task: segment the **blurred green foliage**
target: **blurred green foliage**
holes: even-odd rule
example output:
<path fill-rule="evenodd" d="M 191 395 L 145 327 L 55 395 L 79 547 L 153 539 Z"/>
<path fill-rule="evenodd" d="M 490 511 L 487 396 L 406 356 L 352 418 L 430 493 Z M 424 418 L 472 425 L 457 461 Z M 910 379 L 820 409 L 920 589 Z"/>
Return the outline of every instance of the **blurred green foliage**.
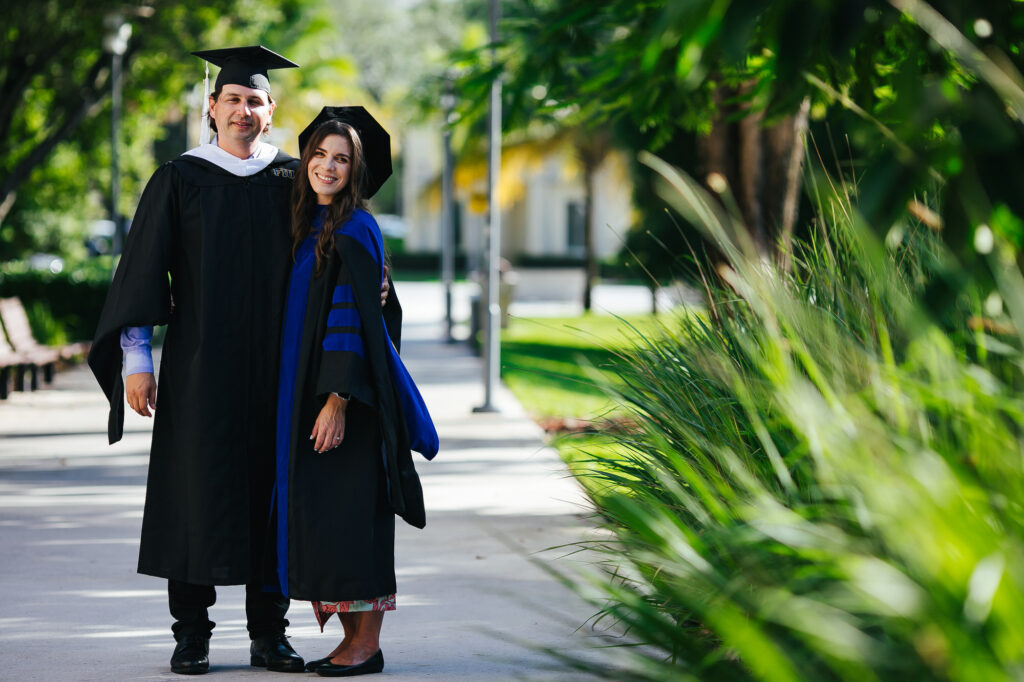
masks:
<path fill-rule="evenodd" d="M 112 265 L 109 258 L 97 258 L 83 265 L 57 273 L 31 269 L 26 262 L 12 262 L 0 264 L 0 296 L 20 298 L 28 314 L 37 340 L 42 343 L 57 344 L 91 339 L 108 290 Z"/>
<path fill-rule="evenodd" d="M 124 2 L 109 0 L 43 0 L 5 6 L 0 57 L 0 145 L 6 150 L 0 161 L 0 261 L 21 257 L 33 251 L 48 251 L 80 260 L 86 254 L 82 242 L 91 221 L 110 216 L 110 54 L 104 46 L 109 16 L 119 15 L 133 27 L 124 57 L 122 126 L 119 151 L 122 190 L 118 212 L 130 218 L 142 188 L 156 165 L 187 149 L 185 118 L 200 105 L 203 63 L 188 53 L 212 45 L 265 44 L 293 56 L 309 54 L 309 44 L 325 44 L 335 29 L 319 0 L 229 0 L 157 2 Z M 277 79 L 299 89 L 343 84 L 334 72 L 320 72 Z M 288 124 L 288 110 L 284 107 L 281 119 Z"/>
<path fill-rule="evenodd" d="M 0 54 L 0 139 L 6 154 L 0 160 L 0 261 L 23 257 L 34 251 L 57 253 L 76 262 L 86 256 L 83 242 L 92 221 L 110 216 L 110 54 L 104 46 L 107 16 L 118 14 L 133 27 L 124 58 L 120 213 L 130 218 L 144 185 L 156 166 L 194 145 L 202 90 L 203 62 L 189 52 L 212 46 L 262 44 L 298 62 L 303 68 L 276 72 L 272 78 L 278 104 L 269 141 L 291 154 L 298 154 L 296 136 L 323 105 L 358 102 L 368 106 L 390 127 L 422 120 L 405 96 L 412 90 L 437 81 L 447 69 L 446 53 L 466 41 L 467 22 L 480 15 L 481 0 L 458 4 L 445 0 L 424 0 L 411 4 L 395 0 L 357 4 L 338 0 L 162 0 L 158 2 L 98 0 L 44 0 L 5 7 Z M 402 164 L 396 162 L 396 177 L 375 197 L 377 210 L 397 211 Z"/>
<path fill-rule="evenodd" d="M 111 55 L 103 42 L 111 31 L 107 18 L 118 15 L 132 27 L 123 64 L 123 103 L 119 155 L 121 169 L 119 213 L 129 219 L 148 178 L 158 164 L 173 158 L 195 143 L 202 92 L 203 62 L 189 53 L 197 49 L 260 43 L 297 61 L 303 68 L 277 71 L 272 78 L 277 107 L 269 141 L 291 154 L 297 154 L 296 135 L 325 104 L 362 103 L 390 127 L 418 119 L 403 96 L 419 82 L 445 72 L 444 54 L 463 39 L 465 19 L 447 0 L 425 0 L 412 6 L 397 0 L 366 4 L 324 0 L 169 0 L 165 1 L 43 0 L 5 6 L 0 44 L 0 143 L 6 151 L 0 160 L 0 262 L 25 258 L 34 252 L 58 253 L 75 273 L 91 267 L 85 244 L 95 220 L 110 218 Z M 55 306 L 54 319 L 72 324 L 67 333 L 75 338 L 88 338 L 93 330 L 60 312 L 61 302 L 47 298 L 54 289 L 37 285 L 50 276 L 25 273 L 16 285 L 13 274 L 20 266 L 12 263 L 6 268 L 5 291 L 16 286 L 30 311 Z M 398 210 L 401 164 L 396 162 L 396 175 L 375 198 L 376 210 Z M 80 296 L 59 292 L 62 300 L 90 299 L 91 278 Z M 98 311 L 86 303 L 82 316 Z"/>
<path fill-rule="evenodd" d="M 796 244 L 790 271 L 762 260 L 741 226 L 692 180 L 652 156 L 646 158 L 665 180 L 665 197 L 704 230 L 727 260 L 710 274 L 708 317 L 678 317 L 622 353 L 616 380 L 605 386 L 637 421 L 632 432 L 605 435 L 601 445 L 577 455 L 573 466 L 595 508 L 595 522 L 609 534 L 583 544 L 598 571 L 565 577 L 643 648 L 622 650 L 621 670 L 590 670 L 610 679 L 683 680 L 1016 680 L 1024 660 L 1024 467 L 1024 371 L 1024 280 L 1010 250 L 994 250 L 990 262 L 1001 283 L 995 298 L 973 281 L 947 303 L 947 317 L 938 324 L 922 305 L 922 295 L 953 254 L 934 231 L 912 217 L 903 217 L 885 241 L 878 240 L 851 203 L 857 189 L 834 180 L 816 195 L 817 230 Z"/>
<path fill-rule="evenodd" d="M 644 191 L 658 188 L 684 223 L 698 228 L 715 250 L 708 258 L 678 243 L 664 252 L 669 265 L 695 267 L 708 296 L 708 318 L 680 317 L 638 344 L 606 387 L 636 418 L 636 430 L 612 434 L 573 462 L 605 534 L 587 544 L 598 571 L 566 579 L 642 648 L 623 648 L 623 669 L 595 668 L 563 651 L 550 653 L 604 678 L 663 680 L 1016 680 L 1024 666 L 1024 467 L 1024 361 L 1024 281 L 1019 264 L 1024 211 L 1024 77 L 1024 18 L 1019 2 L 722 0 L 585 3 L 578 0 L 508 2 L 499 63 L 466 76 L 467 88 L 482 86 L 499 69 L 508 73 L 506 107 L 529 95 L 568 122 L 631 125 L 639 142 L 675 162 L 690 152 L 681 136 L 705 133 L 719 89 L 753 83 L 746 96 L 770 121 L 809 100 L 818 133 L 807 148 L 810 212 L 787 269 L 763 260 L 734 211 L 728 187 L 714 195 L 654 155 L 641 160 L 657 172 Z"/>
<path fill-rule="evenodd" d="M 505 74 L 505 106 L 510 123 L 522 112 L 536 112 L 571 125 L 609 125 L 636 130 L 625 142 L 633 148 L 659 152 L 670 162 L 695 170 L 691 138 L 706 133 L 716 114 L 714 92 L 752 83 L 745 95 L 753 109 L 766 111 L 766 122 L 795 110 L 806 97 L 812 101 L 812 116 L 846 135 L 836 156 L 859 180 L 856 204 L 870 225 L 882 236 L 902 216 L 909 201 L 926 193 L 938 197 L 944 237 L 956 260 L 976 276 L 989 276 L 974 247 L 975 232 L 983 225 L 998 232 L 1009 245 L 1022 243 L 1020 221 L 999 218 L 1024 215 L 1024 137 L 1021 124 L 1024 108 L 1019 98 L 1024 38 L 1024 16 L 1014 0 L 938 1 L 930 6 L 916 0 L 712 0 L 590 3 L 582 0 L 511 0 L 503 3 L 502 36 L 496 65 L 481 52 L 477 68 L 460 79 L 466 113 L 486 106 L 485 90 L 496 72 Z M 689 250 L 670 221 L 657 218 L 659 209 L 644 189 L 640 232 L 650 228 L 654 239 L 631 243 L 648 267 L 663 277 L 679 269 L 677 255 Z M 941 290 L 958 290 L 962 281 L 949 272 L 934 283 Z M 947 298 L 938 290 L 933 300 Z"/>

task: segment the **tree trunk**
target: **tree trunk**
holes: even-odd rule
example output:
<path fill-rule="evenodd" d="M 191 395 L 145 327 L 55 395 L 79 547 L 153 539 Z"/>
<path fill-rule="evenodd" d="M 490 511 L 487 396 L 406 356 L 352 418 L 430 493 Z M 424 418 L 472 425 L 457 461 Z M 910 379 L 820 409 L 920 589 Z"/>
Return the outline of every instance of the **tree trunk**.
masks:
<path fill-rule="evenodd" d="M 761 256 L 773 258 L 784 267 L 788 267 L 792 235 L 796 222 L 802 178 L 801 174 L 804 148 L 804 133 L 807 126 L 809 102 L 805 100 L 798 112 L 766 125 L 762 111 L 751 112 L 750 100 L 752 84 L 745 84 L 737 88 L 721 87 L 714 92 L 716 115 L 709 134 L 698 141 L 698 149 L 704 178 L 716 172 L 725 178 L 737 209 L 748 230 L 754 244 Z"/>
<path fill-rule="evenodd" d="M 767 131 L 767 143 L 771 151 L 770 157 L 779 165 L 775 168 L 768 169 L 767 177 L 769 181 L 768 192 L 777 192 L 781 199 L 778 219 L 780 228 L 777 234 L 778 259 L 781 266 L 788 269 L 790 262 L 791 248 L 793 232 L 796 222 L 802 184 L 802 166 L 805 155 L 805 138 L 811 101 L 805 98 L 799 111 L 792 116 L 788 124 L 774 126 Z"/>
<path fill-rule="evenodd" d="M 594 215 L 595 175 L 598 169 L 607 157 L 610 150 L 610 134 L 605 130 L 593 131 L 583 130 L 577 135 L 574 142 L 575 150 L 581 165 L 584 185 L 584 255 L 585 265 L 583 299 L 583 310 L 589 312 L 592 308 L 592 290 L 599 276 L 596 250 L 595 219 Z"/>
<path fill-rule="evenodd" d="M 583 299 L 583 310 L 588 313 L 592 308 L 592 288 L 596 282 L 597 272 L 597 261 L 595 252 L 593 223 L 594 187 L 594 167 L 584 166 L 584 254 L 585 265 Z"/>
<path fill-rule="evenodd" d="M 0 224 L 2 224 L 13 205 L 17 197 L 17 193 L 11 190 L 0 202 Z"/>

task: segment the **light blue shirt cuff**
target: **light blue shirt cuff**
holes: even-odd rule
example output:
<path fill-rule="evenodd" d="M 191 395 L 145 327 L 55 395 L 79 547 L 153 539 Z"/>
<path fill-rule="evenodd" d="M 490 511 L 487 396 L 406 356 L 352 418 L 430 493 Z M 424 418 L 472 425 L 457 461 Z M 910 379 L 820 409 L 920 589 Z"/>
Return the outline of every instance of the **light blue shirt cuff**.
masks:
<path fill-rule="evenodd" d="M 119 340 L 124 357 L 125 376 L 140 373 L 154 373 L 154 367 L 152 357 L 151 343 L 153 332 L 153 326 L 146 326 L 142 327 L 124 327 Z"/>

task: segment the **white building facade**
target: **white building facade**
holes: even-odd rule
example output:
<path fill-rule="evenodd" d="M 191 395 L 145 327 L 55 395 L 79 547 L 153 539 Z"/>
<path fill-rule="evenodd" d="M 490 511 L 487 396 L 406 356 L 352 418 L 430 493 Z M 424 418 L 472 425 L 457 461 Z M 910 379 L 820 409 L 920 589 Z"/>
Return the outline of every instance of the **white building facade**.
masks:
<path fill-rule="evenodd" d="M 499 196 L 502 225 L 502 255 L 514 263 L 524 260 L 566 260 L 584 257 L 584 177 L 571 143 L 565 138 L 508 145 L 503 149 Z M 440 182 L 442 167 L 442 141 L 438 129 L 419 128 L 407 131 L 403 136 L 403 174 L 402 183 L 403 211 L 408 227 L 405 248 L 407 252 L 438 253 L 441 245 Z M 599 259 L 610 258 L 620 251 L 623 239 L 633 220 L 632 191 L 626 160 L 620 152 L 612 151 L 597 170 L 594 179 L 595 247 Z M 487 169 L 484 160 L 457 164 L 455 175 L 457 250 L 466 253 L 471 262 L 483 249 L 482 237 L 487 218 Z"/>

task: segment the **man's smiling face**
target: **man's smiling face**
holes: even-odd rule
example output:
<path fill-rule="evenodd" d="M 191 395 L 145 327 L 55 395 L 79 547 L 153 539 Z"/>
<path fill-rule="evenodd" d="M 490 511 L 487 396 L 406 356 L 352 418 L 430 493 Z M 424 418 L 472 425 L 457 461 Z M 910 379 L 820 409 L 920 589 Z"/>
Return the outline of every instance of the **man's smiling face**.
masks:
<path fill-rule="evenodd" d="M 258 138 L 271 121 L 274 105 L 265 91 L 234 84 L 227 84 L 222 87 L 219 97 L 215 101 L 211 96 L 209 112 L 216 124 L 218 137 L 226 141 L 230 140 L 249 144 Z"/>

